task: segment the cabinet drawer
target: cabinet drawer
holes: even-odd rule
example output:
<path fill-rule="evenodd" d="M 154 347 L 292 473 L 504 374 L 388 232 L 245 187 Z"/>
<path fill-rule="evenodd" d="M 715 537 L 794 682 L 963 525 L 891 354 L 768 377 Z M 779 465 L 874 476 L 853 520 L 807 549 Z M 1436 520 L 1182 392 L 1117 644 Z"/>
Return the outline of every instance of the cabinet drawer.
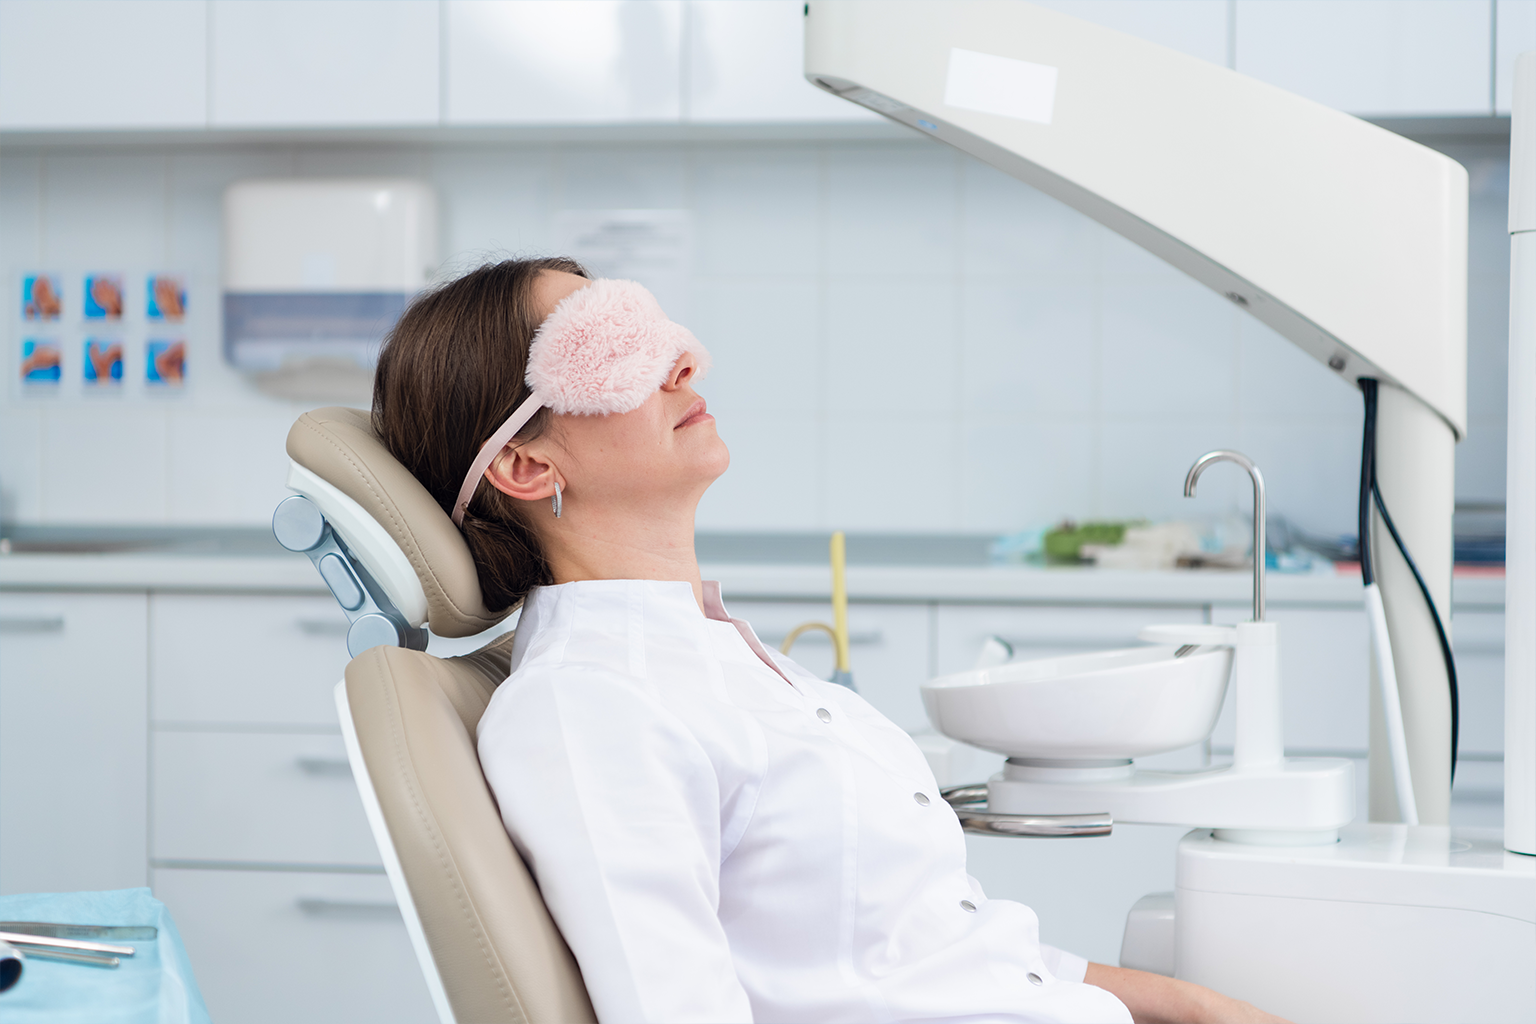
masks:
<path fill-rule="evenodd" d="M 1013 646 L 1016 660 L 1027 660 L 1138 646 L 1137 632 L 1147 625 L 1170 623 L 1203 623 L 1205 616 L 1204 607 L 1122 607 L 1076 608 L 941 605 L 938 610 L 936 636 L 936 670 L 939 675 L 972 669 L 985 641 L 994 635 Z"/>
<path fill-rule="evenodd" d="M 153 739 L 153 856 L 159 860 L 310 865 L 377 865 L 381 863 L 338 736 L 159 731 Z"/>
<path fill-rule="evenodd" d="M 147 739 L 145 725 L 147 698 L 144 637 L 146 605 L 144 594 L 0 593 L 0 892 L 67 891 L 143 886 L 146 876 Z"/>
<path fill-rule="evenodd" d="M 150 606 L 150 647 L 152 714 L 156 722 L 269 724 L 276 725 L 337 725 L 331 691 L 348 662 L 345 639 L 348 621 L 330 596 L 248 596 L 154 595 Z"/>
<path fill-rule="evenodd" d="M 383 875 L 159 869 L 153 872 L 154 894 L 168 906 L 181 934 L 212 1019 L 224 1024 L 334 1024 L 341 1021 L 366 1021 L 372 1024 L 420 1024 L 437 1019 L 389 886 Z"/>
<path fill-rule="evenodd" d="M 929 611 L 926 605 L 851 604 L 849 608 L 850 666 L 858 693 L 904 730 L 928 728 L 918 688 L 929 678 Z M 802 602 L 743 601 L 726 605 L 731 615 L 748 621 L 764 644 L 776 650 L 792 628 L 809 620 L 831 624 L 832 614 L 829 604 Z M 798 663 L 822 678 L 830 678 L 835 664 L 832 639 L 821 631 L 802 633 L 790 654 Z"/>

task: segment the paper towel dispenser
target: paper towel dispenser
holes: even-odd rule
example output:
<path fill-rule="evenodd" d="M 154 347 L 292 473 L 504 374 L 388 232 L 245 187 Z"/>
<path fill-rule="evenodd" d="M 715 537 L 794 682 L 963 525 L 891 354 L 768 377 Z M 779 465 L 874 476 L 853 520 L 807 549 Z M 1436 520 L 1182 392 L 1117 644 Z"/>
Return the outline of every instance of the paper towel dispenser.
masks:
<path fill-rule="evenodd" d="M 294 398 L 326 398 L 366 391 L 381 341 L 412 297 L 426 285 L 437 264 L 436 199 L 430 186 L 421 181 L 396 178 L 286 179 L 242 180 L 229 186 L 224 196 L 224 354 L 230 365 L 253 374 L 265 389 Z"/>

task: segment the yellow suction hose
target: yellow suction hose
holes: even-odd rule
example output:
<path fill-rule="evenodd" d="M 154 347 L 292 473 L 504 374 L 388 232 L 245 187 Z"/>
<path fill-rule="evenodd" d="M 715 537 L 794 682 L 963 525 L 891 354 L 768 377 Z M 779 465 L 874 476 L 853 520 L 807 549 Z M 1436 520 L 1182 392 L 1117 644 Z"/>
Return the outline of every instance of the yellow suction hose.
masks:
<path fill-rule="evenodd" d="M 790 631 L 781 645 L 781 653 L 788 655 L 798 637 L 809 631 L 824 631 L 832 638 L 835 652 L 835 667 L 831 682 L 856 690 L 850 670 L 846 580 L 846 540 L 843 531 L 837 531 L 831 536 L 830 555 L 832 575 L 832 587 L 833 625 L 813 621 L 800 624 Z"/>
<path fill-rule="evenodd" d="M 851 686 L 846 578 L 846 540 L 843 531 L 837 531 L 832 534 L 830 544 L 830 557 L 832 577 L 832 604 L 837 676 L 849 676 L 849 681 L 843 684 Z M 844 682 L 835 677 L 833 681 Z"/>

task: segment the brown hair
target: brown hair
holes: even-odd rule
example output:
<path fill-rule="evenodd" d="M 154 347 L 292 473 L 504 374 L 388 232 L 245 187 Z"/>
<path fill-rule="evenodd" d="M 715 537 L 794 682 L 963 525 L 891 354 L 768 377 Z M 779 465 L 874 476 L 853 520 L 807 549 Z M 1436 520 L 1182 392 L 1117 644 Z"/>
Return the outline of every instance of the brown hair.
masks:
<path fill-rule="evenodd" d="M 387 448 L 448 512 L 479 448 L 529 394 L 525 376 L 530 345 L 542 318 L 533 301 L 533 283 L 542 271 L 561 271 L 587 277 L 585 269 L 572 259 L 552 258 L 505 261 L 484 265 L 415 299 L 385 339 L 374 376 L 373 427 Z M 486 608 L 496 610 L 513 607 L 534 587 L 553 583 L 546 558 L 518 503 L 482 479 L 465 514 L 461 530 L 474 559 Z M 552 421 L 545 408 L 517 436 L 523 443 L 543 435 Z"/>

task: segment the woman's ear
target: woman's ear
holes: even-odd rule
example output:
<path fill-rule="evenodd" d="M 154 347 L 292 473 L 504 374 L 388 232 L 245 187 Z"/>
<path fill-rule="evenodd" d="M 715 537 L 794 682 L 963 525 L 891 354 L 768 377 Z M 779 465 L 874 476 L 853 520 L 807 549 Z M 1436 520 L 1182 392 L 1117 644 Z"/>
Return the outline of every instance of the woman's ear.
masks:
<path fill-rule="evenodd" d="M 494 458 L 485 475 L 492 485 L 505 494 L 520 500 L 534 500 L 553 497 L 556 481 L 561 479 L 556 468 L 540 450 L 530 451 L 532 444 L 514 448 L 508 445 Z"/>

